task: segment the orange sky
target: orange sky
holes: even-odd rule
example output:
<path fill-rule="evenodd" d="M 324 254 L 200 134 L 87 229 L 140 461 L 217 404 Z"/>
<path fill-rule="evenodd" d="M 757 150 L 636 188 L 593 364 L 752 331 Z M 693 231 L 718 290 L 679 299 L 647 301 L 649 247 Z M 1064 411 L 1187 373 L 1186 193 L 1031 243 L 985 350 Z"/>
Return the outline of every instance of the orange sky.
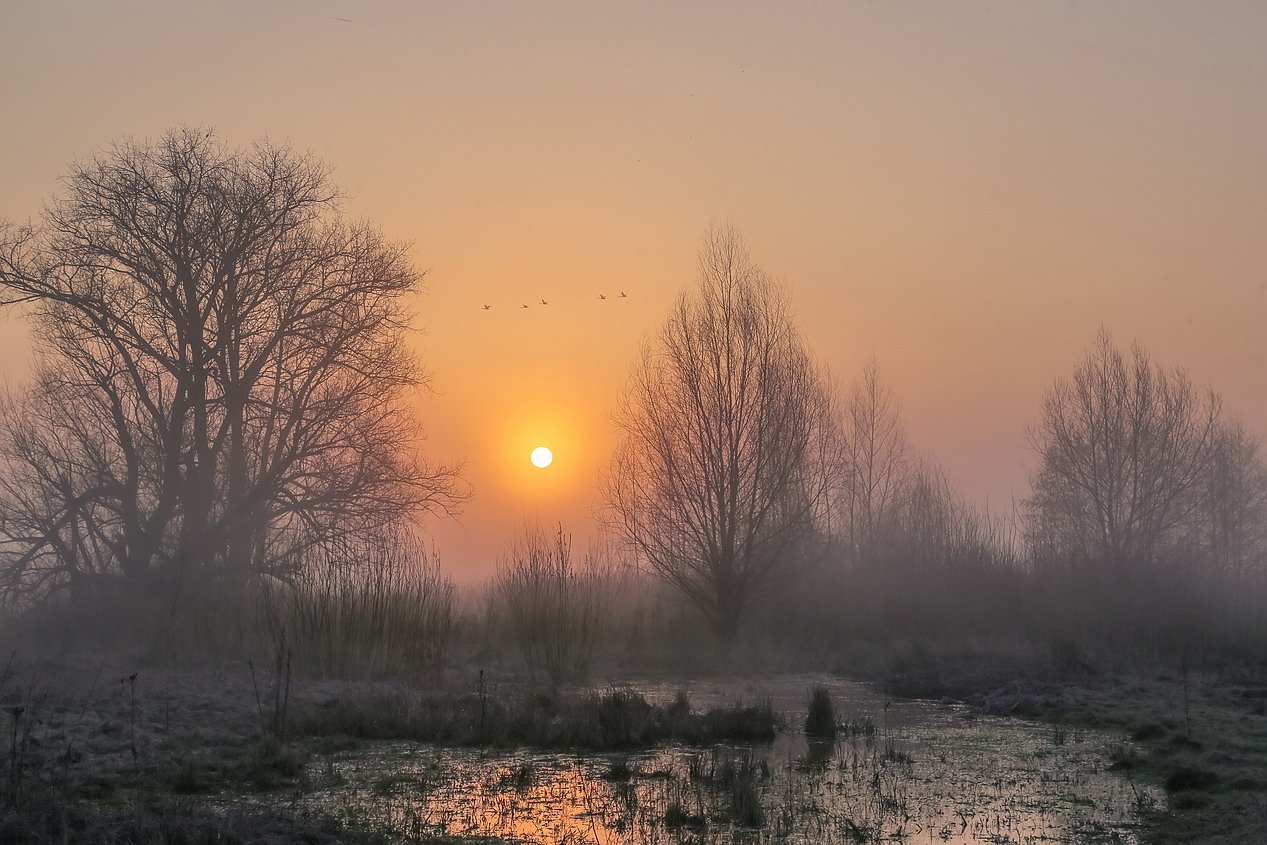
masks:
<path fill-rule="evenodd" d="M 734 221 L 760 263 L 790 285 L 806 336 L 840 379 L 848 381 L 872 351 L 901 399 L 913 443 L 937 456 L 967 493 L 1002 507 L 1025 493 L 1024 429 L 1049 381 L 1069 368 L 1100 323 L 1213 385 L 1259 434 L 1267 429 L 1267 4 L 1186 2 L 562 4 L 285 2 L 88 4 L 9 1 L 0 6 L 0 186 L 0 216 L 21 219 L 36 213 L 70 160 L 123 135 L 153 136 L 180 122 L 212 125 L 232 144 L 267 134 L 323 156 L 351 195 L 348 210 L 415 244 L 417 264 L 428 269 L 429 293 L 418 302 L 420 342 L 437 393 L 418 401 L 436 456 L 464 459 L 475 496 L 461 522 L 433 527 L 451 573 L 463 579 L 484 574 L 513 524 L 530 515 L 586 531 L 597 475 L 611 446 L 610 410 L 641 340 L 658 326 L 677 291 L 693 279 L 695 249 L 710 219 Z M 1 372 L 11 381 L 23 377 L 26 339 L 19 321 L 0 320 Z M 540 441 L 556 450 L 551 470 L 532 470 L 527 452 Z"/>

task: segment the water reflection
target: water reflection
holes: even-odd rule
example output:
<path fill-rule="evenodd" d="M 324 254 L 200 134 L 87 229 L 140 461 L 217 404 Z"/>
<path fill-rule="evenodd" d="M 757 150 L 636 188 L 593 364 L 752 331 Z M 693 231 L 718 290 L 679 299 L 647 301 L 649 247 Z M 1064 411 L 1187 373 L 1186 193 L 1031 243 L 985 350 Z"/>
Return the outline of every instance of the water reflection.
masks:
<path fill-rule="evenodd" d="M 1086 730 L 1055 734 L 1049 728 L 1007 719 L 966 719 L 960 710 L 925 702 L 905 702 L 889 706 L 860 684 L 801 676 L 752 685 L 711 683 L 689 690 L 696 707 L 766 696 L 787 715 L 792 731 L 764 746 L 672 747 L 630 755 L 584 755 L 529 752 L 490 753 L 394 743 L 339 754 L 314 765 L 313 778 L 329 782 L 313 799 L 407 836 L 448 834 L 492 836 L 532 843 L 702 843 L 793 842 L 1027 843 L 1050 841 L 1135 841 L 1133 821 L 1142 809 L 1162 800 L 1158 792 L 1106 771 L 1111 736 Z M 798 732 L 809 687 L 827 682 L 850 729 L 838 740 L 808 740 Z M 643 685 L 637 690 L 651 699 L 669 701 L 682 685 Z"/>

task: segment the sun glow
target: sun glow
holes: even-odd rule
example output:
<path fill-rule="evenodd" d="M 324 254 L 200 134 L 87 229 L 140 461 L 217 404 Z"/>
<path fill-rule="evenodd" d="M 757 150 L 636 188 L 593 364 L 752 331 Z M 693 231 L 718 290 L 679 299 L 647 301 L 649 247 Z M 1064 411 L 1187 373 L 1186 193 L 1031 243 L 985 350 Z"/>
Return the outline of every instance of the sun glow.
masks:
<path fill-rule="evenodd" d="M 530 459 L 533 465 L 539 468 L 545 468 L 551 465 L 553 458 L 552 450 L 544 446 L 539 446 L 531 451 Z"/>

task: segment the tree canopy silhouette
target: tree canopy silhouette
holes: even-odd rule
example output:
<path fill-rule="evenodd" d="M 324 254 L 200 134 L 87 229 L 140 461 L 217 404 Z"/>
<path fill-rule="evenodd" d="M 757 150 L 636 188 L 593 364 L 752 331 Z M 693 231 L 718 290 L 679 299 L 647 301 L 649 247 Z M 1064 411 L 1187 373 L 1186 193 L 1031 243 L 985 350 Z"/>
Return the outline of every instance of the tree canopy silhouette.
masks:
<path fill-rule="evenodd" d="M 1216 393 L 1198 390 L 1182 370 L 1167 370 L 1154 363 L 1142 346 L 1135 345 L 1128 356 L 1120 351 L 1107 331 L 1100 332 L 1070 378 L 1057 380 L 1045 396 L 1040 419 L 1031 431 L 1031 442 L 1041 462 L 1032 480 L 1033 494 L 1026 502 L 1030 535 L 1037 549 L 1067 563 L 1094 562 L 1114 569 L 1131 570 L 1180 554 L 1191 559 L 1198 555 L 1211 472 L 1224 439 L 1221 403 Z"/>
<path fill-rule="evenodd" d="M 403 400 L 426 377 L 403 343 L 409 319 L 408 298 L 422 283 L 403 246 L 386 241 L 371 225 L 346 221 L 325 167 L 310 158 L 269 142 L 232 150 L 205 131 L 185 127 L 150 143 L 126 142 L 71 168 L 64 197 L 51 204 L 39 225 L 0 227 L 0 281 L 9 303 L 28 303 L 39 348 L 33 383 L 6 401 L 0 433 L 0 535 L 4 541 L 3 587 L 10 592 L 65 590 L 78 594 L 107 581 L 192 591 L 227 576 L 288 576 L 301 549 L 376 530 L 417 509 L 449 509 L 462 498 L 454 467 L 425 465 L 413 449 L 419 432 Z"/>
<path fill-rule="evenodd" d="M 739 235 L 730 228 L 710 231 L 701 250 L 698 288 L 680 296 L 664 326 L 636 365 L 616 419 L 623 435 L 606 486 L 606 499 L 620 531 L 636 550 L 642 564 L 698 606 L 721 641 L 732 642 L 757 592 L 793 572 L 827 505 L 834 442 L 828 397 L 816 366 L 796 328 L 781 288 L 751 261 Z"/>

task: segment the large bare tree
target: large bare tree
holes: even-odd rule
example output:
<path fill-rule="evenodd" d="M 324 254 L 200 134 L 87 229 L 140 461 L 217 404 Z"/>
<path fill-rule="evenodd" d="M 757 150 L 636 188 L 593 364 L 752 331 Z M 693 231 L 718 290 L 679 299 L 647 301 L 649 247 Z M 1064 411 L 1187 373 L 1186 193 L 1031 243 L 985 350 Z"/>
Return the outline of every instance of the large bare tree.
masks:
<path fill-rule="evenodd" d="M 1041 416 L 1030 437 L 1041 462 L 1032 480 L 1033 494 L 1026 502 L 1031 539 L 1058 560 L 1093 562 L 1121 570 L 1138 568 L 1181 553 L 1189 558 L 1198 551 L 1203 500 L 1219 442 L 1221 403 L 1215 394 L 1197 389 L 1183 371 L 1164 369 L 1153 363 L 1144 349 L 1136 344 L 1128 357 L 1120 351 L 1107 331 L 1101 331 L 1070 379 L 1058 379 L 1045 396 Z"/>
<path fill-rule="evenodd" d="M 372 532 L 416 509 L 448 509 L 461 498 L 452 467 L 424 465 L 414 448 L 417 430 L 404 400 L 424 376 L 403 342 L 409 318 L 408 299 L 421 284 L 403 246 L 388 242 L 369 225 L 345 221 L 325 168 L 310 158 L 267 142 L 232 150 L 201 129 L 179 129 L 152 143 L 123 143 L 72 168 L 64 197 L 51 205 L 39 225 L 0 227 L 0 279 L 9 303 L 27 303 L 39 349 L 35 378 L 23 393 L 9 397 L 0 438 L 0 533 L 4 539 L 3 584 L 8 591 L 81 587 L 115 575 L 135 586 L 156 583 L 187 591 L 211 576 L 287 575 L 299 549 L 354 533 Z"/>
<path fill-rule="evenodd" d="M 606 486 L 606 498 L 619 529 L 636 550 L 640 563 L 696 604 L 722 642 L 733 642 L 747 609 L 762 589 L 796 570 L 826 508 L 834 453 L 829 402 L 818 370 L 796 328 L 782 288 L 752 262 L 738 233 L 729 228 L 710 231 L 700 252 L 698 288 L 681 295 L 657 338 L 645 347 L 624 395 L 616 420 L 623 435 Z"/>

